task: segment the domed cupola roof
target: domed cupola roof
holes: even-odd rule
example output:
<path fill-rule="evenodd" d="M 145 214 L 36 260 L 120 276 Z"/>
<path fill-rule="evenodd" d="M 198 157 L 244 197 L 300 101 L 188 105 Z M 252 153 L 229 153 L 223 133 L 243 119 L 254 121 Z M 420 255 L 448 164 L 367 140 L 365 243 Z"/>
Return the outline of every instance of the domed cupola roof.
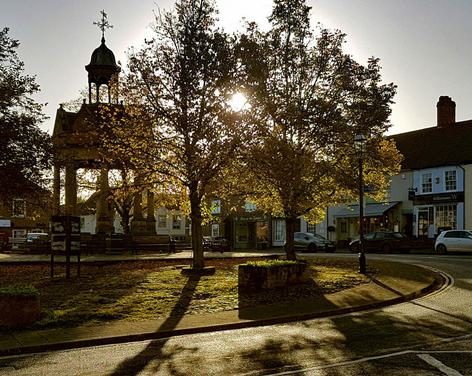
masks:
<path fill-rule="evenodd" d="M 117 67 L 115 57 L 113 53 L 105 44 L 105 40 L 103 37 L 101 41 L 102 42 L 100 46 L 94 50 L 92 54 L 90 64 L 87 66 L 100 65 L 104 65 L 113 66 Z"/>
<path fill-rule="evenodd" d="M 93 82 L 99 85 L 104 84 L 108 84 L 114 74 L 118 73 L 122 70 L 116 63 L 115 57 L 113 53 L 105 44 L 105 40 L 106 39 L 102 38 L 102 44 L 92 52 L 90 63 L 85 67 L 88 73 L 89 78 L 89 82 Z"/>

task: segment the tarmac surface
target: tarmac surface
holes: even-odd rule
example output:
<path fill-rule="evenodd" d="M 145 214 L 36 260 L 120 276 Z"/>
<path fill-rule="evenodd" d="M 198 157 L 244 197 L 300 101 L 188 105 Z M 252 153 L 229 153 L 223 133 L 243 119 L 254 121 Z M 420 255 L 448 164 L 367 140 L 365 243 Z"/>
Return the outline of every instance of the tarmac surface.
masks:
<path fill-rule="evenodd" d="M 300 301 L 295 304 L 256 307 L 242 311 L 234 310 L 202 315 L 183 315 L 176 317 L 134 322 L 128 321 L 119 321 L 103 323 L 99 325 L 84 325 L 68 328 L 29 330 L 0 331 L 0 356 L 41 352 L 56 350 L 169 337 L 193 333 L 216 331 L 276 324 L 285 322 L 298 321 L 321 317 L 326 317 L 382 307 L 400 303 L 432 292 L 447 284 L 447 279 L 437 271 L 414 265 L 383 261 L 378 261 L 380 273 L 369 283 L 335 293 L 325 295 L 323 299 Z M 167 254 L 112 255 L 86 255 L 81 258 L 81 263 L 133 260 L 162 259 L 176 259 L 187 260 L 192 257 L 191 251 L 182 251 L 177 253 Z M 0 254 L 0 269 L 2 263 L 13 263 L 50 262 L 50 256 L 43 255 Z M 280 250 L 268 251 L 214 253 L 205 251 L 205 258 L 236 257 L 256 257 L 282 254 Z M 54 258 L 58 262 L 64 262 L 63 256 Z"/>

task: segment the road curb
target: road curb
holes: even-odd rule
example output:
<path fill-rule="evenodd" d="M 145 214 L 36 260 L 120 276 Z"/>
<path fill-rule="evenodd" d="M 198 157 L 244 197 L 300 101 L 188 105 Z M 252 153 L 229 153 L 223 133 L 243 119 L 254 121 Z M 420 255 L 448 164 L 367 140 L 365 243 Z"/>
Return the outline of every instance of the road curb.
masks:
<path fill-rule="evenodd" d="M 209 326 L 199 326 L 170 330 L 166 330 L 99 338 L 77 340 L 29 346 L 21 346 L 8 349 L 0 350 L 0 356 L 8 356 L 28 354 L 87 347 L 150 340 L 154 340 L 192 334 L 221 331 L 255 327 L 287 323 L 312 319 L 336 316 L 386 307 L 412 300 L 429 294 L 439 289 L 447 283 L 447 279 L 439 272 L 427 268 L 421 267 L 434 275 L 434 280 L 428 285 L 416 291 L 405 294 L 400 293 L 374 278 L 372 282 L 400 296 L 397 297 L 359 306 L 340 308 L 318 312 L 305 313 L 297 315 L 269 317 L 270 318 L 247 321 L 232 322 L 228 323 Z"/>

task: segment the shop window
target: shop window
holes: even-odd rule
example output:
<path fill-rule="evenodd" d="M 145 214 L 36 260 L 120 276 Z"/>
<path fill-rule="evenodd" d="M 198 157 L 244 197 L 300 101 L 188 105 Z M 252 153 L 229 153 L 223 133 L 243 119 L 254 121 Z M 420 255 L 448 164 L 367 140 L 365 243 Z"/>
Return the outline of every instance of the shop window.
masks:
<path fill-rule="evenodd" d="M 449 171 L 445 171 L 445 190 L 448 191 L 453 191 L 457 189 L 456 178 L 456 172 L 455 170 L 451 170 Z"/>
<path fill-rule="evenodd" d="M 439 231 L 451 229 L 455 229 L 456 227 L 457 209 L 457 205 L 439 205 L 435 207 L 435 225 L 438 230 Z"/>
<path fill-rule="evenodd" d="M 423 173 L 422 176 L 422 183 L 421 185 L 422 189 L 422 193 L 431 193 L 432 191 L 432 173 Z"/>
<path fill-rule="evenodd" d="M 181 217 L 178 215 L 174 215 L 172 221 L 172 229 L 176 230 L 180 230 L 181 228 Z"/>
<path fill-rule="evenodd" d="M 211 203 L 211 214 L 220 214 L 221 212 L 221 201 L 219 200 L 212 200 Z"/>
<path fill-rule="evenodd" d="M 13 200 L 12 213 L 12 217 L 21 218 L 25 218 L 26 216 L 26 201 L 22 199 L 15 199 Z"/>
<path fill-rule="evenodd" d="M 159 215 L 157 216 L 158 228 L 167 228 L 167 219 L 166 215 Z"/>
<path fill-rule="evenodd" d="M 266 222 L 258 221 L 256 227 L 256 234 L 257 242 L 267 242 L 268 240 L 269 233 L 268 228 L 268 223 Z"/>

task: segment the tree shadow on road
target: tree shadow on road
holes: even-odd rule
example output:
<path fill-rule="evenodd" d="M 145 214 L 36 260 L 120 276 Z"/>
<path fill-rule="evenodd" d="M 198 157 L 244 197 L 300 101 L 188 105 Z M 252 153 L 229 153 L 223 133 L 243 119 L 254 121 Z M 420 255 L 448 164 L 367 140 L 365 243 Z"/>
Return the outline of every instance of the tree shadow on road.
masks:
<path fill-rule="evenodd" d="M 255 320 L 269 320 L 278 317 L 288 317 L 299 316 L 311 313 L 317 310 L 322 311 L 328 311 L 336 308 L 330 301 L 326 299 L 322 293 L 322 289 L 312 278 L 306 283 L 275 289 L 256 291 L 238 288 L 238 315 L 240 319 Z"/>
<path fill-rule="evenodd" d="M 273 326 L 256 334 L 254 344 L 234 355 L 241 358 L 243 363 L 257 376 L 266 372 L 278 373 L 290 371 L 302 373 L 309 369 L 317 375 L 378 374 L 380 365 L 373 362 L 357 362 L 344 366 L 340 365 L 332 367 L 335 363 L 361 359 L 372 356 L 390 354 L 407 349 L 423 349 L 446 338 L 459 337 L 470 332 L 472 328 L 472 316 L 465 312 L 456 312 L 455 302 L 444 299 L 440 300 L 425 298 L 372 311 L 361 312 L 314 320 L 301 321 L 297 323 Z M 386 374 L 400 374 L 404 365 L 400 362 L 393 360 L 392 369 L 385 370 Z M 427 365 L 420 362 L 413 366 L 419 368 L 412 371 L 419 375 L 426 370 Z M 422 279 L 415 275 L 407 275 L 411 268 L 406 268 L 405 278 L 421 281 Z M 469 286 L 463 286 L 470 290 Z"/>
<path fill-rule="evenodd" d="M 261 341 L 261 334 L 257 333 L 254 344 L 234 356 L 242 359 L 241 363 L 246 365 L 245 372 L 252 370 L 255 375 L 270 373 L 294 372 L 298 371 L 302 374 L 310 374 L 307 369 L 318 368 L 315 375 L 326 375 L 375 374 L 376 365 L 369 362 L 362 362 L 345 365 L 348 369 L 341 365 L 329 367 L 337 363 L 361 359 L 365 357 L 395 353 L 410 348 L 418 347 L 422 348 L 439 339 L 463 335 L 471 330 L 472 325 L 448 316 L 437 317 L 436 312 L 429 312 L 428 317 L 412 318 L 406 312 L 401 314 L 401 309 L 390 312 L 384 309 L 378 311 L 347 315 L 330 319 L 311 320 L 287 325 L 278 325 L 271 328 L 272 334 L 264 334 L 265 339 Z M 395 374 L 393 367 L 398 367 L 398 373 L 404 365 L 397 361 L 385 374 Z M 417 375 L 421 373 L 427 365 L 419 362 Z"/>
<path fill-rule="evenodd" d="M 121 362 L 109 376 L 130 375 L 136 375 L 152 362 L 158 359 L 159 363 L 153 366 L 157 369 L 154 371 L 158 372 L 159 368 L 165 361 L 173 358 L 174 354 L 179 353 L 185 349 L 175 347 L 171 352 L 163 351 L 168 339 L 152 341 L 142 350 L 137 354 Z M 201 278 L 201 275 L 190 275 L 183 289 L 178 301 L 166 319 L 158 329 L 157 332 L 162 330 L 169 331 L 175 329 L 183 317 L 191 302 L 198 284 Z M 174 375 L 181 375 L 177 370 L 170 366 L 170 373 Z"/>

